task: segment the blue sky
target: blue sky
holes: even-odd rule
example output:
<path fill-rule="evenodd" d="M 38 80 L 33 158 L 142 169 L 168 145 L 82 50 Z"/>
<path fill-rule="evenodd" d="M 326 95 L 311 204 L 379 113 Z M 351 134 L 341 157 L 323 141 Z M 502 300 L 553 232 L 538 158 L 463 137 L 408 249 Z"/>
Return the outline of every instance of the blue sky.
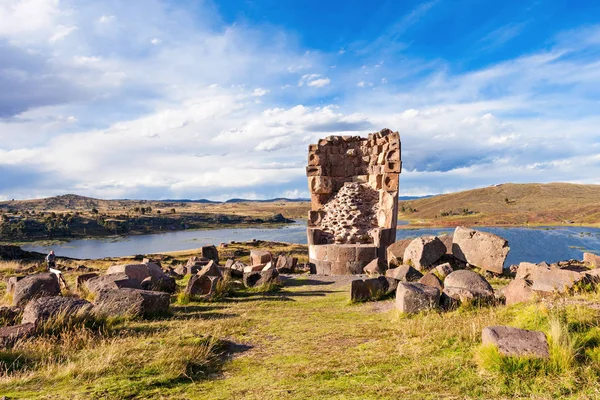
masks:
<path fill-rule="evenodd" d="M 105 198 L 206 198 L 220 200 L 231 198 L 307 197 L 305 170 L 307 145 L 330 134 L 361 135 L 387 127 L 401 132 L 404 169 L 401 176 L 401 196 L 451 192 L 505 182 L 562 182 L 600 183 L 600 3 L 595 1 L 368 1 L 158 1 L 0 0 L 0 199 L 41 197 L 69 193 Z"/>

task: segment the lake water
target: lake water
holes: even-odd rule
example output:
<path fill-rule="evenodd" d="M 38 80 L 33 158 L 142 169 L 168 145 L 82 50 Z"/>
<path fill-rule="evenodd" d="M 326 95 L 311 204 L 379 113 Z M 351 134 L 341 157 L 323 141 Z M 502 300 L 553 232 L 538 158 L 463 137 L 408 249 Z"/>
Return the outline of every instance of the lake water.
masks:
<path fill-rule="evenodd" d="M 246 241 L 254 239 L 306 244 L 306 226 L 304 220 L 278 228 L 258 228 L 181 231 L 158 234 L 113 238 L 77 240 L 68 243 L 52 246 L 51 248 L 60 256 L 85 259 L 93 259 L 194 249 L 202 246 L 232 241 Z M 550 263 L 570 259 L 581 259 L 583 251 L 591 251 L 600 254 L 600 228 L 572 227 L 524 228 L 477 227 L 478 230 L 494 233 L 508 240 L 511 250 L 506 261 L 506 266 L 524 261 L 537 262 L 545 261 Z M 438 235 L 452 233 L 453 228 L 398 229 L 397 239 L 401 239 L 426 235 Z M 48 252 L 50 247 L 26 245 L 22 248 L 29 251 Z"/>

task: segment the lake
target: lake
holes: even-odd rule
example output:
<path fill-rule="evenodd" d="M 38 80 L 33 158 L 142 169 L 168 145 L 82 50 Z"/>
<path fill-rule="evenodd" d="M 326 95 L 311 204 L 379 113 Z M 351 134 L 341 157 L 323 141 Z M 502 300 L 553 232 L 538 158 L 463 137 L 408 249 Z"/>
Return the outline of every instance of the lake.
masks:
<path fill-rule="evenodd" d="M 246 241 L 254 239 L 306 244 L 306 226 L 304 220 L 278 228 L 255 228 L 200 230 L 179 231 L 157 234 L 112 238 L 76 240 L 70 242 L 49 247 L 33 245 L 25 245 L 22 249 L 46 253 L 52 248 L 59 256 L 86 259 L 92 259 L 193 249 L 206 245 L 217 245 L 224 242 L 235 241 Z M 572 227 L 525 228 L 477 227 L 478 230 L 494 233 L 508 240 L 511 250 L 506 261 L 506 266 L 524 261 L 537 262 L 545 261 L 550 263 L 570 259 L 581 259 L 583 251 L 600 252 L 600 228 Z M 426 235 L 437 235 L 453 233 L 453 228 L 425 228 L 417 229 L 398 230 L 397 239 L 401 239 Z"/>

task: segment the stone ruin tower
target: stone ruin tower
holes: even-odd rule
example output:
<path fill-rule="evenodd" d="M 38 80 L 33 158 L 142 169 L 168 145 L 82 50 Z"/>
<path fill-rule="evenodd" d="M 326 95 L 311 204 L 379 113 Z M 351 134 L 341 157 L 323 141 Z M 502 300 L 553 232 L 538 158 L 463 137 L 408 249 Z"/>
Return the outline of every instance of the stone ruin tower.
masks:
<path fill-rule="evenodd" d="M 316 273 L 330 275 L 362 274 L 365 266 L 376 258 L 384 262 L 386 248 L 395 241 L 398 207 L 399 175 L 401 171 L 401 150 L 399 133 L 385 128 L 379 132 L 370 134 L 365 138 L 354 136 L 331 136 L 309 146 L 307 174 L 311 199 L 311 211 L 309 211 L 307 232 L 310 262 Z"/>

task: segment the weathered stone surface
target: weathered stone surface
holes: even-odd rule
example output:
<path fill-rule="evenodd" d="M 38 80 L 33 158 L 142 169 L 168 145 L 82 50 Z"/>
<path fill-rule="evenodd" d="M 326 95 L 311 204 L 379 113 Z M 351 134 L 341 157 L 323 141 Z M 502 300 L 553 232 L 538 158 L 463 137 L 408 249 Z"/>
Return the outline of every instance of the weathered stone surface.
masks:
<path fill-rule="evenodd" d="M 282 274 L 289 274 L 293 273 L 296 267 L 297 263 L 297 258 L 289 256 L 280 255 L 277 259 L 276 266 L 277 271 Z"/>
<path fill-rule="evenodd" d="M 387 259 L 388 265 L 401 265 L 403 262 L 404 253 L 408 245 L 415 239 L 404 239 L 395 242 L 388 246 L 386 250 Z"/>
<path fill-rule="evenodd" d="M 484 277 L 470 270 L 457 270 L 448 275 L 444 281 L 444 293 L 454 299 L 462 302 L 470 300 L 479 299 L 488 300 L 494 298 L 494 290 Z"/>
<path fill-rule="evenodd" d="M 82 286 L 87 280 L 100 276 L 96 273 L 88 273 L 86 274 L 78 275 L 76 279 L 75 289 L 78 293 L 82 288 Z"/>
<path fill-rule="evenodd" d="M 588 266 L 595 268 L 599 268 L 600 266 L 600 256 L 592 253 L 586 252 L 584 252 L 583 257 L 583 262 Z"/>
<path fill-rule="evenodd" d="M 438 237 L 446 247 L 446 255 L 452 255 L 453 253 L 452 246 L 453 248 L 453 235 L 442 235 Z"/>
<path fill-rule="evenodd" d="M 407 283 L 399 282 L 396 293 L 396 307 L 400 312 L 407 313 L 416 313 L 425 310 L 434 308 L 438 306 L 440 301 L 440 290 L 434 287 L 428 286 L 418 283 Z"/>
<path fill-rule="evenodd" d="M 535 297 L 535 293 L 525 279 L 519 278 L 515 278 L 510 284 L 503 288 L 501 292 L 505 299 L 506 305 L 510 305 L 518 303 L 532 301 Z"/>
<path fill-rule="evenodd" d="M 0 347 L 8 347 L 13 345 L 19 340 L 26 338 L 32 335 L 35 331 L 35 325 L 31 323 L 30 323 L 11 326 L 0 327 Z"/>
<path fill-rule="evenodd" d="M 453 269 L 450 263 L 444 263 L 435 267 L 432 271 L 433 272 L 441 279 L 445 279 L 449 274 L 453 272 Z"/>
<path fill-rule="evenodd" d="M 250 256 L 251 258 L 252 265 L 266 264 L 272 260 L 272 256 L 270 252 L 263 250 L 251 250 Z"/>
<path fill-rule="evenodd" d="M 531 289 L 537 292 L 554 293 L 565 293 L 572 289 L 576 284 L 585 278 L 585 274 L 565 269 L 552 268 L 548 270 L 541 269 L 534 274 L 530 276 L 532 283 Z"/>
<path fill-rule="evenodd" d="M 530 279 L 534 275 L 542 270 L 546 271 L 550 269 L 549 266 L 543 265 L 539 265 L 534 263 L 526 262 L 522 262 L 518 265 L 515 278 L 518 279 Z"/>
<path fill-rule="evenodd" d="M 92 308 L 92 304 L 85 300 L 72 297 L 53 296 L 51 297 L 43 297 L 30 301 L 24 308 L 22 319 L 22 324 L 31 323 L 38 324 L 57 317 L 66 319 L 83 317 L 90 313 Z"/>
<path fill-rule="evenodd" d="M 446 248 L 439 238 L 432 236 L 424 236 L 419 238 L 414 239 L 407 247 L 404 254 L 403 261 L 406 264 L 411 264 L 416 270 L 423 271 L 428 269 L 445 254 Z"/>
<path fill-rule="evenodd" d="M 112 274 L 104 275 L 89 279 L 83 283 L 83 287 L 85 287 L 89 293 L 97 293 L 102 290 L 125 288 L 141 289 L 141 282 L 139 282 L 135 279 L 131 279 L 125 274 L 121 273 L 119 274 Z"/>
<path fill-rule="evenodd" d="M 221 279 L 220 277 L 211 276 L 205 275 L 194 275 L 189 280 L 185 290 L 186 294 L 194 296 L 200 296 L 209 297 L 213 296 L 216 290 L 218 283 Z"/>
<path fill-rule="evenodd" d="M 423 275 L 418 271 L 412 267 L 407 265 L 402 265 L 392 269 L 388 269 L 385 274 L 386 278 L 387 277 L 393 278 L 399 281 L 406 282 L 413 282 L 417 281 L 422 278 Z"/>
<path fill-rule="evenodd" d="M 215 261 L 211 260 L 208 264 L 203 267 L 197 274 L 199 276 L 205 276 L 222 278 L 222 274 L 218 267 L 217 263 Z"/>
<path fill-rule="evenodd" d="M 485 270 L 499 274 L 503 273 L 503 266 L 510 249 L 506 240 L 496 235 L 485 232 L 481 232 L 463 227 L 457 227 L 454 233 L 453 240 L 453 253 L 454 257 Z"/>
<path fill-rule="evenodd" d="M 232 277 L 237 278 L 241 278 L 243 277 L 244 269 L 246 265 L 240 261 L 236 261 L 231 265 L 230 272 Z"/>
<path fill-rule="evenodd" d="M 482 334 L 482 345 L 492 345 L 498 348 L 499 352 L 506 356 L 525 356 L 545 359 L 549 358 L 549 350 L 547 338 L 543 332 L 526 330 L 505 326 L 490 326 L 483 329 Z"/>
<path fill-rule="evenodd" d="M 174 293 L 177 289 L 177 285 L 175 279 L 169 276 L 165 275 L 164 276 L 156 277 L 151 276 L 142 281 L 140 285 L 143 290 L 157 291 L 161 292 L 170 293 Z"/>
<path fill-rule="evenodd" d="M 158 278 L 162 277 L 166 275 L 164 271 L 162 269 L 160 265 L 154 262 L 145 262 L 144 264 L 147 266 L 150 276 L 154 278 Z"/>
<path fill-rule="evenodd" d="M 243 272 L 243 273 L 258 272 L 262 271 L 263 269 L 267 264 L 257 264 L 259 265 L 245 266 Z"/>
<path fill-rule="evenodd" d="M 389 281 L 384 277 L 376 277 L 378 278 L 359 279 L 353 280 L 351 284 L 350 297 L 352 301 L 367 301 L 376 300 L 385 295 L 389 287 Z"/>
<path fill-rule="evenodd" d="M 261 270 L 262 271 L 266 271 L 274 269 L 276 269 L 276 266 L 274 262 L 273 261 L 269 261 Z"/>
<path fill-rule="evenodd" d="M 200 252 L 201 257 L 211 260 L 212 260 L 216 263 L 220 262 L 219 261 L 219 256 L 218 249 L 213 245 L 209 245 L 201 247 Z"/>
<path fill-rule="evenodd" d="M 26 276 L 22 275 L 24 276 L 12 276 L 7 279 L 7 282 L 6 293 L 12 295 L 14 292 L 15 287 L 17 282 L 24 278 Z"/>
<path fill-rule="evenodd" d="M 47 296 L 55 296 L 60 294 L 60 286 L 56 275 L 52 273 L 41 273 L 43 274 L 29 275 L 16 282 L 13 297 L 12 306 L 24 306 L 29 301 L 35 298 Z"/>
<path fill-rule="evenodd" d="M 441 293 L 443 289 L 443 284 L 441 280 L 435 275 L 430 272 L 426 274 L 417 282 L 424 285 L 433 287 L 437 288 Z"/>
<path fill-rule="evenodd" d="M 249 287 L 259 287 L 269 283 L 277 283 L 279 274 L 276 269 L 272 269 L 267 271 L 257 271 L 248 273 L 244 273 L 243 280 L 244 286 Z"/>
<path fill-rule="evenodd" d="M 170 295 L 167 293 L 128 288 L 104 290 L 98 292 L 94 301 L 94 308 L 97 313 L 101 315 L 114 316 L 141 317 L 149 317 L 167 313 L 169 309 L 170 299 Z"/>
<path fill-rule="evenodd" d="M 369 275 L 373 275 L 378 276 L 383 274 L 382 268 L 380 266 L 379 259 L 374 259 L 368 264 L 363 269 L 364 272 Z"/>
<path fill-rule="evenodd" d="M 116 265 L 112 266 L 107 270 L 106 274 L 125 274 L 129 279 L 134 280 L 140 283 L 146 278 L 150 276 L 150 272 L 148 266 L 145 264 L 125 264 L 121 265 Z"/>

